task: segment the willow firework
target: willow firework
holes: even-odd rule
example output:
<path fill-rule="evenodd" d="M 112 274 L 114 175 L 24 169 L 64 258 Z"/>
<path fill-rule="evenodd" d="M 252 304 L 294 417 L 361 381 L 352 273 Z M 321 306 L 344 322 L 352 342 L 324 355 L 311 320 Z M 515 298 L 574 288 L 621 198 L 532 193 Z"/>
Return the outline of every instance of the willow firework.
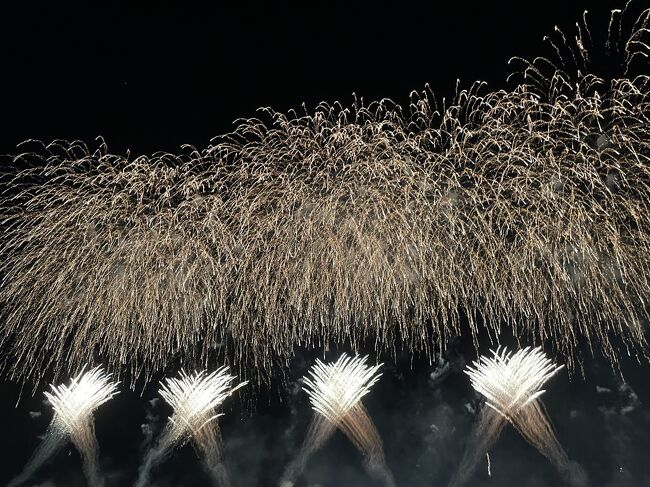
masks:
<path fill-rule="evenodd" d="M 412 350 L 442 349 L 450 338 L 464 331 L 479 339 L 479 322 L 494 336 L 505 322 L 517 336 L 551 343 L 570 368 L 575 368 L 581 343 L 599 347 L 615 363 L 619 344 L 641 351 L 646 347 L 643 327 L 650 290 L 650 78 L 647 73 L 649 9 L 635 19 L 615 10 L 602 49 L 610 62 L 621 61 L 612 79 L 599 78 L 591 69 L 600 36 L 582 19 L 574 42 L 560 32 L 549 40 L 554 55 L 524 62 L 511 78 L 512 89 L 490 92 L 479 82 L 441 103 L 430 93 L 414 93 L 407 109 L 385 100 L 367 105 L 319 105 L 313 113 L 278 113 L 270 110 L 240 123 L 234 132 L 217 138 L 209 149 L 131 158 L 110 154 L 104 145 L 93 151 L 81 142 L 56 142 L 30 150 L 16 159 L 16 170 L 4 173 L 0 254 L 2 335 L 8 346 L 12 377 L 33 379 L 63 363 L 81 364 L 97 355 L 112 365 L 148 375 L 164 366 L 181 349 L 187 362 L 200 362 L 221 353 L 266 374 L 275 361 L 290 357 L 295 347 L 373 338 L 379 350 L 400 340 Z"/>
<path fill-rule="evenodd" d="M 173 413 L 156 446 L 148 453 L 142 466 L 136 486 L 147 486 L 151 469 L 164 459 L 176 445 L 191 441 L 213 482 L 217 487 L 226 487 L 230 485 L 227 471 L 223 463 L 222 442 L 221 435 L 217 419 L 220 415 L 215 412 L 227 397 L 248 382 L 243 382 L 233 386 L 235 376 L 229 375 L 227 366 L 224 366 L 209 374 L 204 371 L 188 374 L 182 371 L 179 378 L 168 378 L 161 387 L 160 394 L 173 409 Z"/>
<path fill-rule="evenodd" d="M 21 474 L 12 480 L 9 485 L 14 486 L 21 484 L 26 481 L 70 439 L 81 455 L 84 470 L 88 483 L 92 487 L 99 487 L 103 486 L 103 480 L 99 473 L 98 462 L 98 448 L 95 434 L 93 413 L 100 406 L 114 397 L 117 393 L 118 383 L 111 381 L 111 375 L 104 372 L 99 366 L 87 372 L 82 372 L 71 380 L 70 385 L 51 386 L 51 392 L 44 393 L 54 409 L 55 414 L 43 440 Z"/>
<path fill-rule="evenodd" d="M 564 367 L 555 365 L 540 348 L 532 348 L 528 347 L 513 354 L 504 349 L 492 351 L 492 357 L 480 357 L 467 371 L 473 388 L 486 398 L 486 406 L 481 412 L 468 444 L 460 467 L 450 485 L 457 487 L 465 484 L 471 476 L 478 462 L 487 454 L 488 450 L 498 438 L 506 422 L 511 423 L 526 440 L 551 461 L 565 479 L 572 485 L 581 487 L 586 485 L 586 478 L 581 468 L 575 463 L 570 461 L 556 437 L 539 398 L 544 392 L 540 387 Z"/>
<path fill-rule="evenodd" d="M 387 486 L 395 486 L 392 474 L 386 465 L 381 438 L 361 401 L 361 399 L 379 379 L 378 371 L 382 364 L 371 366 L 366 365 L 367 357 L 349 357 L 344 353 L 335 363 L 326 364 L 318 360 L 304 380 L 304 388 L 309 396 L 312 407 L 316 414 L 311 423 L 305 440 L 297 457 L 287 468 L 280 485 L 284 487 L 293 485 L 297 477 L 302 473 L 309 458 L 326 443 L 337 428 L 343 432 L 363 455 L 366 469 L 376 480 Z"/>

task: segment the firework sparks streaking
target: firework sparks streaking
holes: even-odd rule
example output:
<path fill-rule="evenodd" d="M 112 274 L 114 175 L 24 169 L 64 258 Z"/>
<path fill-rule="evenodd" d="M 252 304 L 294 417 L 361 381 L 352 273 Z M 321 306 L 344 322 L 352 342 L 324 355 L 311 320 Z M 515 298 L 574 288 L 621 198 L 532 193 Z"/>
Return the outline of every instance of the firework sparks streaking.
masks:
<path fill-rule="evenodd" d="M 481 412 L 470 438 L 460 468 L 452 480 L 450 485 L 457 487 L 466 483 L 480 460 L 498 438 L 506 422 L 510 422 L 530 444 L 551 461 L 565 479 L 572 485 L 579 486 L 586 485 L 586 479 L 582 470 L 578 465 L 570 461 L 556 437 L 539 398 L 544 391 L 542 387 L 552 377 L 564 367 L 553 363 L 539 347 L 535 348 L 527 347 L 513 354 L 504 347 L 493 351 L 491 357 L 482 356 L 466 369 L 474 389 L 486 398 L 486 405 Z"/>
<path fill-rule="evenodd" d="M 378 380 L 381 375 L 378 371 L 382 365 L 368 366 L 366 363 L 367 357 L 349 357 L 345 353 L 335 362 L 327 364 L 318 360 L 309 372 L 309 376 L 304 378 L 304 389 L 309 396 L 312 407 L 316 414 L 312 421 L 306 438 L 296 459 L 288 465 L 280 485 L 292 485 L 301 473 L 312 454 L 323 446 L 337 427 L 343 432 L 363 455 L 366 469 L 375 479 L 387 486 L 394 486 L 392 474 L 386 465 L 381 437 L 360 400 Z"/>
<path fill-rule="evenodd" d="M 236 377 L 228 373 L 228 367 L 224 366 L 211 373 L 200 371 L 189 374 L 182 370 L 178 378 L 166 378 L 160 390 L 160 394 L 173 409 L 173 413 L 156 446 L 148 453 L 140 470 L 137 486 L 144 486 L 148 484 L 151 469 L 164 459 L 174 446 L 188 441 L 192 442 L 214 484 L 221 487 L 230 485 L 223 459 L 221 435 L 217 419 L 221 415 L 216 412 L 226 398 L 233 394 L 233 392 L 247 384 L 247 381 L 232 386 Z"/>
<path fill-rule="evenodd" d="M 474 364 L 467 367 L 467 371 L 473 388 L 487 399 L 486 404 L 509 420 L 512 412 L 516 412 L 539 397 L 543 392 L 542 385 L 564 367 L 555 365 L 544 353 L 542 349 L 527 347 L 513 354 L 504 348 L 492 352 L 492 357 L 481 356 Z"/>
<path fill-rule="evenodd" d="M 350 411 L 357 405 L 363 396 L 367 394 L 372 386 L 378 381 L 381 376 L 378 372 L 382 364 L 371 366 L 366 366 L 367 357 L 349 357 L 344 353 L 335 363 L 326 364 L 317 359 L 315 364 L 309 372 L 309 376 L 304 379 L 304 389 L 310 398 L 313 409 L 336 425 L 341 424 Z"/>
<path fill-rule="evenodd" d="M 100 406 L 111 399 L 118 393 L 117 389 L 118 383 L 111 381 L 111 375 L 104 372 L 101 367 L 97 367 L 87 372 L 82 372 L 71 381 L 70 385 L 51 386 L 52 392 L 44 392 L 55 412 L 54 421 L 58 428 L 71 434 L 85 427 L 85 423 L 91 418 L 94 411 Z"/>
<path fill-rule="evenodd" d="M 50 459 L 63 444 L 69 438 L 78 450 L 82 459 L 84 472 L 90 487 L 99 487 L 103 486 L 103 480 L 99 473 L 98 462 L 98 448 L 95 434 L 93 413 L 100 406 L 111 399 L 118 393 L 117 389 L 118 383 L 111 380 L 111 375 L 104 372 L 101 367 L 97 367 L 87 372 L 81 372 L 71 380 L 70 385 L 51 385 L 51 392 L 44 392 L 54 410 L 54 416 L 42 442 L 39 446 L 21 474 L 12 481 L 9 485 L 13 486 L 21 484 L 30 478 L 46 461 Z"/>
<path fill-rule="evenodd" d="M 499 336 L 507 325 L 517 338 L 548 344 L 570 369 L 576 368 L 582 347 L 600 349 L 615 365 L 620 347 L 645 354 L 650 277 L 650 78 L 648 70 L 650 8 L 635 20 L 627 10 L 613 14 L 606 43 L 581 19 L 574 47 L 560 30 L 548 38 L 552 55 L 528 61 L 518 59 L 507 89 L 491 91 L 478 82 L 442 101 L 428 91 L 412 94 L 407 108 L 385 100 L 369 104 L 357 100 L 351 107 L 323 103 L 310 113 L 264 111 L 256 118 L 240 121 L 232 133 L 217 137 L 209 148 L 131 157 L 111 154 L 103 142 L 94 150 L 81 142 L 29 145 L 0 176 L 0 345 L 6 346 L 9 377 L 24 381 L 41 379 L 47 371 L 79 366 L 98 356 L 113 368 L 131 368 L 131 377 L 150 378 L 182 350 L 184 363 L 203 363 L 221 353 L 266 377 L 301 346 L 374 340 L 379 353 L 400 341 L 406 349 L 436 354 L 460 334 Z M 602 78 L 588 54 L 602 51 L 615 69 Z"/>

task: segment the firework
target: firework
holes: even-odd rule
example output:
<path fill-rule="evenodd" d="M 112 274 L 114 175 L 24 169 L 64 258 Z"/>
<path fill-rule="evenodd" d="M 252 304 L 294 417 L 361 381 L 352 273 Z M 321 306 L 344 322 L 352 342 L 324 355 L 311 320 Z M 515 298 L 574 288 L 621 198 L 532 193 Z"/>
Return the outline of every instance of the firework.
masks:
<path fill-rule="evenodd" d="M 492 357 L 481 356 L 472 366 L 467 367 L 467 373 L 470 378 L 472 387 L 486 398 L 486 405 L 494 409 L 511 422 L 511 416 L 539 397 L 545 391 L 539 388 L 565 366 L 556 366 L 544 353 L 539 347 L 535 348 L 527 347 L 512 354 L 504 348 L 492 352 Z"/>
<path fill-rule="evenodd" d="M 43 440 L 24 469 L 22 473 L 11 481 L 9 485 L 14 486 L 21 484 L 27 480 L 64 445 L 67 440 L 71 440 L 81 455 L 84 470 L 88 483 L 92 487 L 99 487 L 103 486 L 103 480 L 99 473 L 98 462 L 98 447 L 95 435 L 93 413 L 101 405 L 108 401 L 117 394 L 117 382 L 111 382 L 111 375 L 104 372 L 101 367 L 97 367 L 87 372 L 82 372 L 70 381 L 70 385 L 51 386 L 51 392 L 44 392 L 54 410 L 54 416 Z"/>
<path fill-rule="evenodd" d="M 233 386 L 234 377 L 228 373 L 228 367 L 224 366 L 209 374 L 205 371 L 188 374 L 181 370 L 179 378 L 169 378 L 161 385 L 160 394 L 173 409 L 173 413 L 156 446 L 148 453 L 142 466 L 136 485 L 142 487 L 148 484 L 151 469 L 163 460 L 176 445 L 191 441 L 215 485 L 223 487 L 230 485 L 226 469 L 223 463 L 222 442 L 221 435 L 217 419 L 220 415 L 215 412 L 227 397 L 248 382 L 243 382 Z"/>
<path fill-rule="evenodd" d="M 450 485 L 457 486 L 463 485 L 469 479 L 477 464 L 497 439 L 506 423 L 511 423 L 529 443 L 549 459 L 571 485 L 585 485 L 584 474 L 578 465 L 570 461 L 556 437 L 539 398 L 544 391 L 541 386 L 564 367 L 554 364 L 540 349 L 527 347 L 513 354 L 504 349 L 492 351 L 492 357 L 480 357 L 467 371 L 473 388 L 486 398 L 486 407 L 481 412 L 468 444 L 459 470 Z"/>
<path fill-rule="evenodd" d="M 563 33 L 548 39 L 554 56 L 526 62 L 511 76 L 512 89 L 490 92 L 479 82 L 441 103 L 431 93 L 414 93 L 407 108 L 386 101 L 348 106 L 320 104 L 311 114 L 264 112 L 259 118 L 242 121 L 234 132 L 217 138 L 209 149 L 129 158 L 110 154 L 104 144 L 94 151 L 82 144 L 58 142 L 30 149 L 16 159 L 17 169 L 4 171 L 0 209 L 0 302 L 2 335 L 11 377 L 32 380 L 64 364 L 79 365 L 96 355 L 115 367 L 131 367 L 134 377 L 152 375 L 181 351 L 187 363 L 200 362 L 222 352 L 266 375 L 274 364 L 291 357 L 296 347 L 373 339 L 381 350 L 401 339 L 406 349 L 435 353 L 466 328 L 478 343 L 480 322 L 491 336 L 499 336 L 505 323 L 517 337 L 548 343 L 574 369 L 582 345 L 598 348 L 615 364 L 618 346 L 645 351 L 644 323 L 650 291 L 650 83 L 647 66 L 650 9 L 634 21 L 622 22 L 623 12 L 614 12 L 604 53 L 617 69 L 608 80 L 593 72 L 588 53 L 599 52 L 598 34 L 582 20 L 574 46 Z"/>
<path fill-rule="evenodd" d="M 308 433 L 297 458 L 286 469 L 281 485 L 291 485 L 304 469 L 309 457 L 324 445 L 338 427 L 363 455 L 365 467 L 372 476 L 385 485 L 390 486 L 394 485 L 392 474 L 386 465 L 381 438 L 363 405 L 361 399 L 377 381 L 381 375 L 377 372 L 382 365 L 370 366 L 366 365 L 366 357 L 349 357 L 344 353 L 335 363 L 326 364 L 318 360 L 304 380 L 304 389 L 309 396 L 312 407 L 316 413 L 310 425 Z"/>

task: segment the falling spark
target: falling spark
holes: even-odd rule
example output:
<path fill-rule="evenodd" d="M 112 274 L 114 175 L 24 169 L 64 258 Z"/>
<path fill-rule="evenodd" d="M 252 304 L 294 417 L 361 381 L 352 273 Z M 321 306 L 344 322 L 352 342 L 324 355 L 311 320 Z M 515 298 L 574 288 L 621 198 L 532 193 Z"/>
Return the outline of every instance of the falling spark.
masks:
<path fill-rule="evenodd" d="M 304 469 L 309 458 L 326 443 L 336 429 L 340 429 L 363 455 L 365 468 L 372 477 L 387 486 L 394 486 L 393 477 L 385 461 L 381 438 L 361 401 L 381 375 L 378 371 L 382 364 L 371 366 L 366 365 L 367 357 L 349 357 L 344 353 L 336 362 L 327 364 L 318 360 L 304 379 L 304 389 L 308 395 L 315 414 L 305 440 L 297 457 L 286 469 L 280 485 L 292 485 Z"/>
<path fill-rule="evenodd" d="M 8 485 L 16 486 L 25 482 L 67 442 L 68 438 L 73 443 L 80 454 L 82 459 L 84 472 L 89 485 L 93 487 L 101 487 L 104 483 L 99 471 L 98 460 L 98 447 L 95 435 L 93 412 L 100 406 L 111 399 L 118 393 L 117 389 L 118 383 L 111 381 L 111 374 L 105 373 L 101 367 L 97 367 L 87 372 L 81 372 L 71 380 L 70 385 L 51 385 L 51 392 L 44 392 L 54 410 L 54 416 L 42 441 L 21 474 L 12 480 Z"/>
<path fill-rule="evenodd" d="M 80 142 L 25 145 L 14 166 L 0 173 L 0 336 L 10 377 L 24 381 L 41 379 L 47 371 L 78 366 L 97 356 L 115 368 L 129 367 L 134 378 L 158 373 L 181 349 L 185 363 L 199 363 L 223 352 L 267 376 L 299 347 L 374 339 L 379 352 L 401 339 L 406 349 L 434 354 L 467 328 L 477 344 L 483 330 L 496 337 L 506 322 L 515 335 L 549 343 L 571 370 L 580 365 L 580 348 L 599 348 L 615 364 L 619 342 L 631 353 L 645 352 L 650 270 L 650 77 L 647 70 L 650 9 L 625 22 L 626 11 L 613 11 L 604 52 L 619 69 L 600 78 L 589 60 L 599 48 L 597 32 L 581 20 L 576 37 L 558 30 L 548 37 L 552 54 L 529 61 L 514 58 L 509 88 L 491 92 L 479 82 L 442 101 L 429 92 L 413 93 L 407 108 L 385 100 L 367 105 L 358 100 L 351 107 L 321 104 L 311 113 L 265 111 L 257 118 L 241 121 L 234 132 L 217 137 L 209 148 L 131 158 L 111 154 L 103 142 L 96 150 Z"/>
<path fill-rule="evenodd" d="M 162 462 L 175 446 L 190 441 L 194 446 L 214 484 L 221 487 L 226 487 L 230 485 L 227 471 L 223 462 L 223 451 L 221 435 L 217 419 L 221 415 L 216 412 L 226 398 L 233 394 L 233 392 L 247 384 L 247 380 L 234 386 L 232 384 L 236 377 L 228 373 L 228 367 L 224 366 L 209 374 L 205 370 L 191 374 L 181 371 L 179 378 L 167 378 L 160 389 L 160 395 L 173 408 L 173 412 L 155 447 L 148 453 L 141 468 L 136 486 L 143 487 L 148 485 L 151 469 Z"/>

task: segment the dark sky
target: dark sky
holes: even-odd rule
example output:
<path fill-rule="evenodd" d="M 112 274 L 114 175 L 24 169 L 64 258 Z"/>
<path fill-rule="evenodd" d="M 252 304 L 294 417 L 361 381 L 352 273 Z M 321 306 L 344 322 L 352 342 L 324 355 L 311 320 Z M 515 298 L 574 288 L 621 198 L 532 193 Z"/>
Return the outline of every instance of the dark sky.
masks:
<path fill-rule="evenodd" d="M 213 7 L 185 2 L 117 2 L 71 8 L 52 1 L 46 7 L 28 1 L 10 11 L 0 6 L 0 154 L 16 153 L 16 145 L 26 139 L 79 139 L 90 143 L 102 135 L 113 153 L 176 151 L 185 143 L 204 148 L 214 136 L 231 130 L 236 118 L 254 116 L 258 107 L 269 106 L 282 111 L 321 101 L 351 103 L 353 93 L 370 100 L 386 97 L 404 103 L 410 91 L 422 89 L 427 82 L 439 96 L 453 95 L 457 77 L 467 86 L 479 78 L 495 89 L 504 87 L 510 56 L 533 57 L 547 52 L 541 40 L 556 25 L 570 29 L 586 7 L 597 26 L 606 25 L 609 9 L 623 6 L 621 1 L 465 2 L 397 2 L 386 5 L 379 1 L 358 7 L 355 2 L 251 5 L 243 1 L 231 6 Z M 459 373 L 464 360 L 476 357 L 470 344 L 461 343 L 449 355 L 452 372 L 441 381 L 431 381 L 430 374 L 440 368 L 423 359 L 388 361 L 383 378 L 365 402 L 384 439 L 387 460 L 400 486 L 445 485 L 460 459 L 473 418 L 465 406 L 475 399 L 465 375 Z M 650 449 L 650 394 L 646 380 L 650 365 L 625 362 L 626 383 L 599 358 L 587 362 L 585 378 L 561 375 L 554 379 L 544 400 L 568 454 L 586 467 L 594 486 L 650 486 L 647 453 Z M 273 485 L 301 442 L 311 415 L 306 399 L 294 381 L 301 376 L 313 355 L 307 352 L 291 366 L 288 386 L 276 383 L 274 392 L 262 392 L 244 406 L 235 399 L 222 422 L 233 485 L 255 486 Z M 131 486 L 146 440 L 140 425 L 160 426 L 170 411 L 149 401 L 157 396 L 153 386 L 142 394 L 126 391 L 97 413 L 97 433 L 108 487 Z M 3 440 L 0 444 L 0 486 L 21 469 L 52 417 L 39 389 L 33 399 L 28 391 L 16 408 L 19 386 L 5 381 L 0 388 L 0 408 Z M 492 478 L 481 465 L 471 486 L 557 486 L 561 481 L 550 465 L 509 428 L 492 453 Z M 340 434 L 310 464 L 301 486 L 371 486 L 355 450 Z M 183 447 L 153 476 L 157 486 L 200 486 L 209 484 L 190 447 Z M 77 452 L 67 446 L 33 481 L 42 487 L 84 485 Z"/>
<path fill-rule="evenodd" d="M 387 97 L 402 102 L 411 90 L 422 89 L 428 82 L 439 95 L 452 95 L 457 77 L 468 84 L 477 79 L 488 81 L 491 87 L 501 87 L 508 72 L 507 60 L 514 55 L 529 57 L 542 52 L 542 36 L 551 32 L 555 24 L 571 28 L 586 7 L 606 21 L 606 4 L 618 5 L 622 2 L 596 2 L 550 0 L 533 7 L 527 2 L 396 2 L 390 6 L 374 5 L 357 6 L 353 1 L 334 7 L 328 2 L 257 6 L 243 1 L 220 9 L 179 2 L 116 2 L 100 6 L 67 8 L 54 1 L 47 8 L 23 1 L 19 12 L 2 16 L 0 106 L 4 122 L 0 151 L 5 154 L 26 138 L 50 139 L 57 138 L 90 140 L 103 135 L 115 153 L 130 149 L 135 153 L 176 150 L 182 143 L 205 146 L 214 135 L 230 130 L 235 119 L 254 115 L 256 109 L 266 105 L 281 110 L 328 101 L 351 102 L 353 92 L 368 100 Z"/>

